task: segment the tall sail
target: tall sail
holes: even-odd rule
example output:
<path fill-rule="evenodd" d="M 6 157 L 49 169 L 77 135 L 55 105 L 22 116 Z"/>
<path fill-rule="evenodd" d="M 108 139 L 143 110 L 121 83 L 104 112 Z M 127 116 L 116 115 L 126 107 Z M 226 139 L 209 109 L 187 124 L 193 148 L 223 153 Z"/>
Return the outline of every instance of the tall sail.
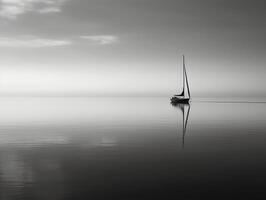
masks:
<path fill-rule="evenodd" d="M 185 70 L 185 75 L 186 83 L 186 87 L 189 99 L 191 97 L 190 92 L 190 90 L 187 76 L 186 67 Z"/>
<path fill-rule="evenodd" d="M 183 80 L 183 96 L 185 96 L 185 57 L 183 54 L 183 78 L 182 76 Z"/>
<path fill-rule="evenodd" d="M 181 94 L 175 96 L 180 96 L 184 97 L 185 95 L 185 57 L 183 54 L 183 69 L 182 84 L 182 90 Z"/>
<path fill-rule="evenodd" d="M 185 57 L 183 54 L 183 73 L 182 80 L 183 78 L 182 83 L 183 81 L 182 86 L 182 90 L 181 94 L 177 95 L 174 95 L 171 99 L 171 104 L 175 105 L 178 104 L 189 104 L 190 100 L 190 91 L 188 81 L 187 73 L 186 70 Z"/>
<path fill-rule="evenodd" d="M 189 99 L 190 97 L 190 91 L 189 87 L 187 74 L 186 69 L 185 60 L 185 56 L 183 56 L 183 85 L 184 97 L 186 93 L 188 96 Z"/>

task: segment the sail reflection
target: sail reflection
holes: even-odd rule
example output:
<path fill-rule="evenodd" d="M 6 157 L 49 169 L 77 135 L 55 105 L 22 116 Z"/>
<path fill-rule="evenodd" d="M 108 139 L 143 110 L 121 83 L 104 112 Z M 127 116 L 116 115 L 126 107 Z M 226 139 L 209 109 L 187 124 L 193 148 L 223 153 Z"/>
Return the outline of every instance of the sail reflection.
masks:
<path fill-rule="evenodd" d="M 186 134 L 188 121 L 190 112 L 191 106 L 190 104 L 172 104 L 172 106 L 173 106 L 179 110 L 180 112 L 181 110 L 182 118 L 182 128 L 181 133 L 182 131 L 182 146 L 184 149 L 185 143 L 185 136 Z M 178 119 L 178 123 L 179 125 L 179 121 Z M 179 129 L 178 130 L 179 132 Z"/>

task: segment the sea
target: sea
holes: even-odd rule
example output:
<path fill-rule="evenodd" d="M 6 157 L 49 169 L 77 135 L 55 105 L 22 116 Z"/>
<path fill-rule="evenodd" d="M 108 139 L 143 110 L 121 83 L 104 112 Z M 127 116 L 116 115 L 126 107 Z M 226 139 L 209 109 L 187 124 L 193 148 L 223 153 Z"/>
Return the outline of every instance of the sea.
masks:
<path fill-rule="evenodd" d="M 266 103 L 259 101 L 201 100 L 192 100 L 190 105 L 171 105 L 168 97 L 154 97 L 150 98 L 142 97 L 75 97 L 71 98 L 59 97 L 2 97 L 0 101 L 0 199 L 7 200 L 19 199 L 26 200 L 52 200 L 121 199 L 126 200 L 145 199 L 243 199 L 266 199 Z"/>

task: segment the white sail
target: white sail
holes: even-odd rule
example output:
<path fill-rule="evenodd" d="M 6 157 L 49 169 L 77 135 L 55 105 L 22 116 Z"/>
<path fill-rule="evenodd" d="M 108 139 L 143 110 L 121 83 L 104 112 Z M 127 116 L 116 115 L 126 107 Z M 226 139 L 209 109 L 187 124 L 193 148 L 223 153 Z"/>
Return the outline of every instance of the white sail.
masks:
<path fill-rule="evenodd" d="M 190 92 L 189 87 L 187 74 L 186 70 L 185 57 L 183 54 L 183 85 L 184 97 L 186 98 L 190 98 Z"/>

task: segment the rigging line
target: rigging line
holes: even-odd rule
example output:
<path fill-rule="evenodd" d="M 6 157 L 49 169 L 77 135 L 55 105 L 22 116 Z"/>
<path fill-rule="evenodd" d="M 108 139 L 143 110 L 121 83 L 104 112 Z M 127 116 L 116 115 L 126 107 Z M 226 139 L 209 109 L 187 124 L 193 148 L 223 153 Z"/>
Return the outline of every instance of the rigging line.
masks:
<path fill-rule="evenodd" d="M 190 92 L 188 80 L 187 76 L 186 67 L 185 69 L 186 83 L 189 97 L 190 99 Z"/>

